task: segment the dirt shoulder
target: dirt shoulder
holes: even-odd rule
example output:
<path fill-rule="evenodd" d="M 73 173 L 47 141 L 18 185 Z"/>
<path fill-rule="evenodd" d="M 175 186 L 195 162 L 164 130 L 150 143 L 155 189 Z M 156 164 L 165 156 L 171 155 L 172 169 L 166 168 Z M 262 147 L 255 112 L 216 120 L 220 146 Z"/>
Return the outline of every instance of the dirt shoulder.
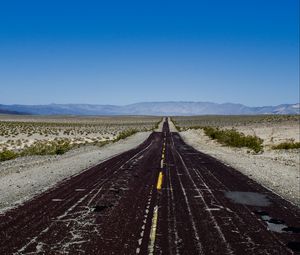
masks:
<path fill-rule="evenodd" d="M 92 146 L 82 147 L 78 149 L 72 150 L 61 156 L 37 156 L 18 158 L 14 160 L 6 161 L 0 163 L 0 212 L 4 212 L 6 210 L 15 206 L 52 187 L 63 180 L 67 179 L 85 170 L 106 160 L 111 157 L 124 152 L 137 146 L 147 139 L 151 132 L 140 132 L 138 133 L 118 142 L 101 147 Z"/>
<path fill-rule="evenodd" d="M 157 132 L 162 132 L 164 121 L 165 123 L 166 117 L 163 117 L 161 122 L 159 123 L 158 128 L 154 131 Z"/>
<path fill-rule="evenodd" d="M 300 161 L 299 150 L 282 151 L 266 150 L 263 154 L 255 155 L 247 153 L 247 149 L 240 149 L 223 146 L 214 141 L 213 141 L 204 134 L 203 130 L 199 129 L 200 130 L 188 130 L 180 133 L 185 142 L 201 152 L 208 154 L 218 159 L 224 163 L 231 166 L 284 198 L 299 206 L 300 206 L 300 171 L 299 167 Z"/>
<path fill-rule="evenodd" d="M 170 132 L 178 132 L 178 131 L 175 126 L 173 122 L 171 121 L 170 117 L 168 117 L 168 121 Z"/>

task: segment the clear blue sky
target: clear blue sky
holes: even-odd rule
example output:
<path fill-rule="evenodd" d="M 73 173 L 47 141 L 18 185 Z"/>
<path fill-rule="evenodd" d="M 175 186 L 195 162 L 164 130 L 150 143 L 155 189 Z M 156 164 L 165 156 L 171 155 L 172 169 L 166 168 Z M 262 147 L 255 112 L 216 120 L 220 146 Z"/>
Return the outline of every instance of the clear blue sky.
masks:
<path fill-rule="evenodd" d="M 299 102 L 299 0 L 242 0 L 152 1 L 88 1 L 38 0 L 18 1 L 1 1 L 0 10 L 0 104 L 36 104 L 59 103 L 123 104 L 147 101 L 202 101 L 243 103 L 250 106 L 269 105 Z"/>

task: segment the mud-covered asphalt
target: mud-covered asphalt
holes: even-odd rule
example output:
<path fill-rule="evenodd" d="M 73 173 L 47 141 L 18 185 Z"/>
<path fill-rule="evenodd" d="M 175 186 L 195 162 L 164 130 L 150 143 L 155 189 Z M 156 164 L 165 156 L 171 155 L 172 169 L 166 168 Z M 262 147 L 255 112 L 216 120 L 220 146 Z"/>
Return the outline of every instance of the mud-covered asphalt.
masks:
<path fill-rule="evenodd" d="M 300 209 L 240 173 L 209 156 L 201 153 L 184 143 L 179 134 L 169 132 L 168 122 L 164 122 L 163 132 L 155 132 L 140 146 L 108 160 L 64 182 L 18 207 L 0 216 L 0 254 L 171 254 L 295 254 L 300 253 Z"/>

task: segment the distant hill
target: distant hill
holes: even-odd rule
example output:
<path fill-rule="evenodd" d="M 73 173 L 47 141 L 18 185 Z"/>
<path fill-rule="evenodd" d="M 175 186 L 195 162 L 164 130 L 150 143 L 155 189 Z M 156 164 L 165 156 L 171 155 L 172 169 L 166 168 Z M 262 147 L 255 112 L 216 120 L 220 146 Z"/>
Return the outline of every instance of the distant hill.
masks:
<path fill-rule="evenodd" d="M 226 103 L 220 104 L 209 102 L 145 102 L 143 103 L 139 103 L 122 106 L 110 105 L 73 104 L 60 104 L 38 105 L 0 105 L 0 113 L 15 114 L 25 114 L 23 113 L 38 115 L 157 115 L 161 116 L 188 115 L 244 115 L 267 114 L 299 114 L 300 104 L 284 104 L 276 106 L 250 107 L 240 104 Z"/>
<path fill-rule="evenodd" d="M 15 114 L 20 115 L 23 114 L 21 115 L 26 114 L 26 113 L 16 111 L 4 110 L 0 108 L 0 114 Z"/>

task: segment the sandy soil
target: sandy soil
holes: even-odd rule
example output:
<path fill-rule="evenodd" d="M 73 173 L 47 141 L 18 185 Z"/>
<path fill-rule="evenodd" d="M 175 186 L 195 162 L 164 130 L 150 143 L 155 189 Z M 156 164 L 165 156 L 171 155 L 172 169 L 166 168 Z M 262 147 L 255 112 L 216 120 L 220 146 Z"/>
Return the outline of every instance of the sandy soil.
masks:
<path fill-rule="evenodd" d="M 170 132 L 178 132 L 174 124 L 170 119 L 169 117 L 168 120 L 168 121 Z"/>
<path fill-rule="evenodd" d="M 149 136 L 151 132 L 139 132 L 139 133 L 120 141 L 100 148 L 95 146 L 82 147 L 76 150 L 72 150 L 61 156 L 37 156 L 18 158 L 14 160 L 6 161 L 0 163 L 0 212 L 4 212 L 6 210 L 15 206 L 52 187 L 59 182 L 83 171 L 113 156 L 133 148 L 137 146 L 145 140 Z"/>
<path fill-rule="evenodd" d="M 300 206 L 300 155 L 299 150 L 289 150 L 289 151 L 265 149 L 264 153 L 257 155 L 247 153 L 247 149 L 230 148 L 230 147 L 223 146 L 207 137 L 202 130 L 188 130 L 180 133 L 185 142 L 202 152 L 208 154 L 233 167 L 284 198 L 299 206 Z M 272 135 L 274 142 L 282 139 L 286 139 L 286 129 L 282 128 L 274 132 L 267 128 L 262 127 L 255 130 L 255 134 L 264 137 Z M 240 127 L 239 130 L 249 134 L 253 134 L 253 130 L 247 130 L 244 128 Z M 293 134 L 293 127 L 289 129 Z"/>

